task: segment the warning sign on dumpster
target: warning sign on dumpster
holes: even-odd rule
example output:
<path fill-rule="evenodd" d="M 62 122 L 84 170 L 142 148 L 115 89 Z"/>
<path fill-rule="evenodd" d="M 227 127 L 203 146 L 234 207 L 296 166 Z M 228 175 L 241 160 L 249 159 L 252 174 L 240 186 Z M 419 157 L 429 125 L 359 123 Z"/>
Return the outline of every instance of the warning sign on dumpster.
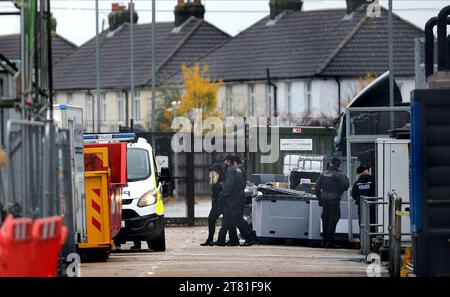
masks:
<path fill-rule="evenodd" d="M 312 151 L 313 149 L 312 139 L 280 139 L 280 150 L 283 151 Z"/>

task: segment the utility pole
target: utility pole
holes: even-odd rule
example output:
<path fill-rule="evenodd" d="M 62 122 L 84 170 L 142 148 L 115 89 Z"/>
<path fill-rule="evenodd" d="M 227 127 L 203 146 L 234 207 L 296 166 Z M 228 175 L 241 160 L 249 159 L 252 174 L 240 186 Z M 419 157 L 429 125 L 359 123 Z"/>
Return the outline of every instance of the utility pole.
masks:
<path fill-rule="evenodd" d="M 131 94 L 131 101 L 132 111 L 135 107 L 134 106 L 135 91 L 134 86 L 134 5 L 133 0 L 131 0 L 130 3 L 130 55 L 130 78 L 131 88 L 130 86 Z M 125 111 L 128 113 L 128 109 Z M 128 114 L 127 116 L 128 119 Z M 128 121 L 127 124 L 128 126 Z"/>
<path fill-rule="evenodd" d="M 98 0 L 96 0 L 95 3 L 96 25 L 96 86 L 97 108 L 97 132 L 100 133 L 101 131 L 101 110 L 100 89 L 100 62 L 99 41 L 99 13 Z"/>
<path fill-rule="evenodd" d="M 389 0 L 388 24 L 388 28 L 389 50 L 389 103 L 390 107 L 394 107 L 394 53 L 393 18 L 393 0 Z M 393 130 L 395 127 L 395 120 L 394 113 L 392 110 L 390 113 L 390 130 Z"/>
<path fill-rule="evenodd" d="M 152 132 L 156 132 L 156 77 L 156 7 L 155 0 L 152 0 L 152 106 L 151 111 L 152 115 L 151 124 Z M 153 140 L 153 148 L 155 144 Z M 154 139 L 154 137 L 151 138 Z"/>

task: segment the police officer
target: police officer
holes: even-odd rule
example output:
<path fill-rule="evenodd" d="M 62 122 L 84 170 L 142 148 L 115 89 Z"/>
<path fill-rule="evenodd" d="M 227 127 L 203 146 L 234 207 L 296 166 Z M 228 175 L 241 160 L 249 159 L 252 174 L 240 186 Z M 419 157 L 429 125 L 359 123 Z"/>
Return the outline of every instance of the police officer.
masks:
<path fill-rule="evenodd" d="M 336 227 L 341 215 L 340 208 L 340 202 L 342 194 L 349 188 L 349 181 L 347 177 L 339 171 L 341 162 L 338 158 L 333 158 L 329 168 L 320 175 L 316 183 L 316 195 L 319 201 L 319 205 L 323 207 L 322 219 L 323 231 L 323 247 L 328 248 L 336 247 L 334 244 Z"/>
<path fill-rule="evenodd" d="M 236 186 L 237 174 L 236 169 L 234 165 L 235 161 L 235 157 L 231 155 L 227 155 L 224 160 L 225 171 L 224 178 L 224 182 L 223 189 L 221 193 L 221 199 L 223 200 L 224 206 L 223 212 L 222 225 L 220 229 L 217 241 L 212 243 L 212 245 L 221 246 L 229 245 L 231 246 L 235 246 L 239 245 L 239 239 L 238 239 L 236 227 L 233 223 L 233 211 L 239 204 L 238 191 L 238 187 Z M 227 243 L 225 243 L 226 235 L 228 231 L 230 241 Z"/>
<path fill-rule="evenodd" d="M 226 168 L 224 187 L 222 194 L 222 198 L 224 201 L 224 212 L 223 216 L 222 227 L 219 232 L 218 240 L 213 244 L 220 246 L 228 245 L 231 246 L 236 246 L 240 245 L 236 229 L 238 227 L 245 241 L 244 246 L 249 246 L 254 244 L 251 233 L 251 230 L 248 224 L 244 219 L 242 215 L 243 213 L 243 202 L 245 198 L 245 192 L 246 180 L 244 171 L 238 165 L 236 161 L 240 161 L 241 160 L 232 155 L 227 155 L 224 161 Z M 226 233 L 228 231 L 230 240 L 226 245 L 225 240 Z"/>
<path fill-rule="evenodd" d="M 352 188 L 351 196 L 355 201 L 358 208 L 359 222 L 361 226 L 360 203 L 361 196 L 370 197 L 375 197 L 375 181 L 373 177 L 369 173 L 369 167 L 367 167 L 362 165 L 357 168 L 357 173 L 358 177 Z M 375 205 L 371 205 L 370 210 L 370 222 L 373 223 L 375 222 Z M 371 231 L 375 231 L 375 227 L 371 227 Z"/>
<path fill-rule="evenodd" d="M 235 156 L 235 162 L 234 166 L 236 170 L 237 174 L 237 181 L 236 181 L 238 189 L 238 204 L 232 212 L 233 216 L 232 224 L 238 228 L 243 238 L 245 239 L 244 246 L 250 246 L 256 243 L 255 242 L 252 235 L 250 226 L 245 220 L 243 216 L 244 212 L 245 202 L 246 204 L 245 192 L 246 182 L 245 165 L 243 161 L 239 157 Z"/>
<path fill-rule="evenodd" d="M 221 193 L 223 189 L 223 176 L 224 166 L 220 163 L 216 163 L 211 166 L 209 170 L 210 174 L 210 184 L 212 197 L 212 206 L 208 218 L 208 239 L 200 246 L 207 246 L 212 244 L 215 232 L 215 229 L 217 220 L 223 212 L 224 206 L 223 200 L 221 198 Z"/>

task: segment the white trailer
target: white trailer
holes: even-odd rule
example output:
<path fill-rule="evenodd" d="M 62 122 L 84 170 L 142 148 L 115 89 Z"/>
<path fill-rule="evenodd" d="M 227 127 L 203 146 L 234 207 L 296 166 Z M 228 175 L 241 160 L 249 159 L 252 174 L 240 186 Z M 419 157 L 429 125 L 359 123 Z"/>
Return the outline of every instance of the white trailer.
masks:
<path fill-rule="evenodd" d="M 83 117 L 82 108 L 65 104 L 57 104 L 53 106 L 53 117 L 55 122 L 59 128 L 67 129 L 69 132 L 71 156 L 71 170 L 72 176 L 71 181 L 72 197 L 66 197 L 64 204 L 61 207 L 62 215 L 69 230 L 69 234 L 73 236 L 73 241 L 75 244 L 87 242 L 87 237 L 85 195 L 84 159 L 83 150 Z"/>

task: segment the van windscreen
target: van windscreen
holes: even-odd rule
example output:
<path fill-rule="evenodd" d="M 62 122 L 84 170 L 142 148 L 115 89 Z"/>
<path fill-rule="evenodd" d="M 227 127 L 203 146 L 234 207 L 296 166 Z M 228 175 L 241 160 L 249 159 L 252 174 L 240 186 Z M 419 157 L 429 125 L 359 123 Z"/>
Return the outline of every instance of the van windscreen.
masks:
<path fill-rule="evenodd" d="M 134 148 L 129 148 L 127 151 L 127 167 L 128 181 L 131 182 L 135 181 L 144 180 L 150 177 L 150 162 L 147 150 Z"/>

